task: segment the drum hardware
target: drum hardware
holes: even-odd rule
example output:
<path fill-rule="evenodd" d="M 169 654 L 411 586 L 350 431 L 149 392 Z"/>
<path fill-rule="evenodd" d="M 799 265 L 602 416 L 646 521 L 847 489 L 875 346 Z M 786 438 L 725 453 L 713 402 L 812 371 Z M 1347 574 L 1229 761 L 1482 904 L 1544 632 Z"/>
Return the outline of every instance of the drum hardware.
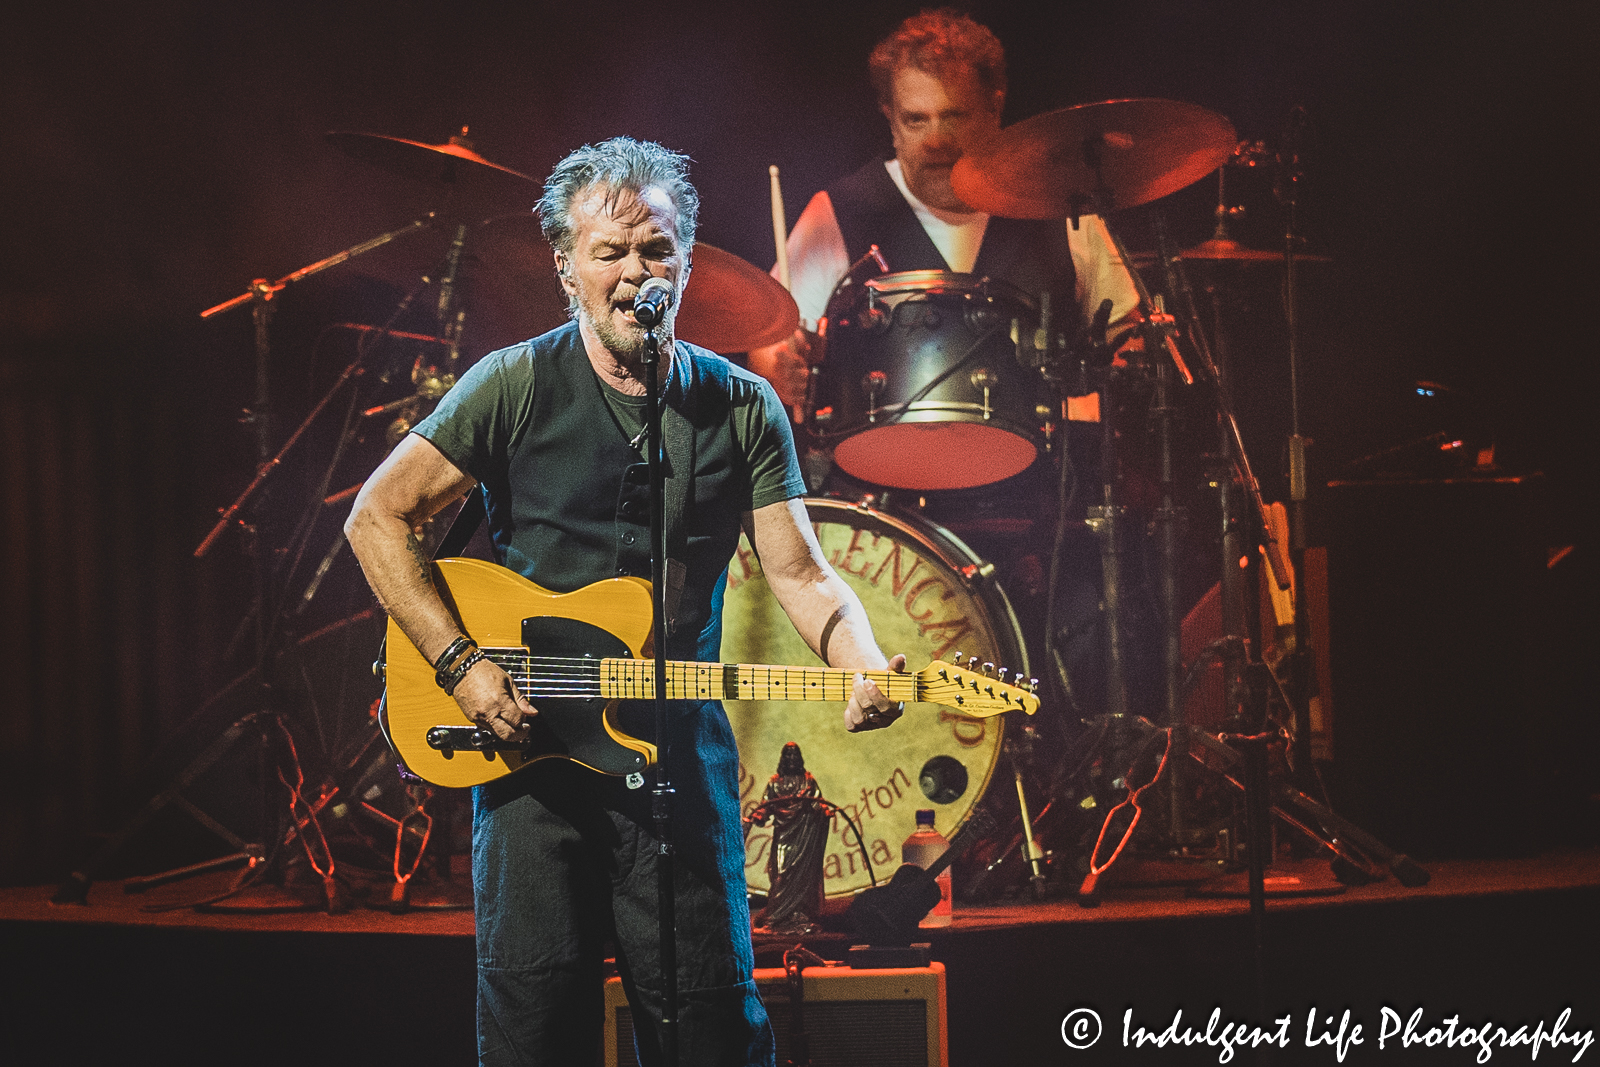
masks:
<path fill-rule="evenodd" d="M 430 279 L 426 277 L 406 297 L 384 327 L 362 327 L 357 354 L 297 428 L 276 448 L 268 401 L 271 359 L 270 324 L 276 295 L 291 284 L 370 252 L 400 237 L 437 225 L 438 213 L 432 212 L 408 225 L 373 238 L 287 274 L 276 282 L 258 278 L 246 293 L 201 312 L 207 319 L 250 302 L 255 323 L 256 398 L 245 420 L 256 436 L 258 466 L 255 476 L 194 551 L 197 559 L 207 555 L 225 530 L 239 526 L 255 577 L 255 600 L 238 633 L 255 635 L 255 665 L 244 677 L 253 678 L 260 691 L 261 708 L 237 722 L 214 743 L 208 755 L 255 723 L 262 774 L 263 831 L 270 833 L 277 824 L 277 805 L 268 798 L 269 767 L 290 790 L 294 808 L 293 825 L 314 868 L 323 875 L 324 905 L 330 910 L 346 906 L 333 875 L 333 857 L 322 847 L 323 867 L 308 846 L 323 841 L 319 814 L 334 794 L 326 789 L 315 803 L 303 797 L 294 740 L 273 698 L 276 662 L 296 645 L 287 620 L 302 609 L 314 593 L 336 550 L 330 550 L 302 598 L 290 594 L 318 515 L 328 505 L 329 482 L 354 435 L 351 426 L 362 410 L 353 389 L 331 461 L 284 549 L 269 553 L 260 546 L 256 526 L 240 517 L 260 499 L 260 489 L 341 390 L 365 373 L 365 365 L 380 343 L 400 333 L 391 329 Z M 278 910 L 319 906 L 275 884 L 282 881 L 285 849 L 256 846 L 244 849 L 252 859 L 245 874 L 227 896 L 250 892 L 249 902 L 210 900 L 206 906 Z M 457 225 L 449 251 L 440 266 L 440 299 L 436 310 L 440 336 L 407 334 L 408 339 L 445 345 L 452 356 L 457 354 L 465 316 L 456 305 L 455 283 L 468 227 Z M 417 358 L 410 360 L 416 397 L 442 393 L 454 382 L 454 367 L 443 371 Z M 276 723 L 289 755 L 281 757 L 269 754 L 265 724 Z M 191 806 L 202 822 L 238 846 L 239 838 Z M 444 154 L 466 159 L 474 156 L 465 140 Z M 390 370 L 376 377 L 387 383 Z M 194 764 L 183 775 L 199 773 Z M 294 785 L 284 769 L 293 770 Z"/>
<path fill-rule="evenodd" d="M 1159 101 L 1114 101 L 1041 115 L 1000 132 L 988 145 L 958 161 L 951 180 L 958 196 L 978 209 L 1009 217 L 1069 218 L 1073 226 L 1091 209 L 1103 216 L 1112 210 L 1154 200 L 1192 182 L 1236 153 L 1238 143 L 1227 120 L 1200 109 Z M 1087 522 L 1100 541 L 1104 591 L 1108 692 L 1100 743 L 1121 749 L 1140 724 L 1128 712 L 1121 614 L 1121 524 L 1127 513 L 1118 497 L 1116 438 L 1117 388 L 1137 372 L 1153 380 L 1161 465 L 1162 500 L 1155 516 L 1158 576 L 1164 635 L 1162 650 L 1167 749 L 1161 765 L 1167 766 L 1175 741 L 1181 753 L 1187 737 L 1181 718 L 1181 665 L 1176 597 L 1176 533 L 1182 518 L 1173 498 L 1172 374 L 1189 384 L 1194 380 L 1174 340 L 1178 323 L 1134 274 L 1146 315 L 1141 327 L 1145 352 L 1123 371 L 1108 369 L 1092 373 L 1085 359 L 1076 367 L 1079 387 L 1096 386 L 1104 399 L 1101 410 L 1104 473 L 1100 506 L 1089 509 Z M 1013 333 L 1021 363 L 1042 355 L 1046 378 L 1059 383 L 1071 373 L 1060 353 L 1052 361 L 1050 330 L 1041 322 L 1044 343 L 1027 352 L 1019 329 Z M 1057 546 L 1052 559 L 1050 594 L 1054 598 L 1059 551 L 1074 483 L 1068 456 L 1061 463 Z M 1182 789 L 1173 788 L 1169 823 L 1176 843 L 1183 841 Z M 1190 338 L 1215 378 L 1215 368 L 1191 313 Z M 1060 665 L 1052 603 L 1047 609 L 1047 649 Z M 1240 446 L 1231 452 L 1245 488 L 1256 491 Z M 1237 428 L 1229 407 L 1219 421 L 1237 446 Z M 1092 875 L 1079 892 L 1086 904 L 1095 893 Z M 1113 229 L 1109 236 L 1125 262 L 1132 261 Z M 1172 272 L 1172 255 L 1162 248 L 1162 265 Z M 1177 283 L 1169 282 L 1169 295 L 1178 295 Z M 1293 238 L 1285 258 L 1293 263 Z M 1218 226 L 1227 219 L 1225 203 Z M 1072 689 L 1062 670 L 1064 689 Z"/>
<path fill-rule="evenodd" d="M 974 387 L 982 390 L 982 412 L 985 422 L 989 419 L 992 413 L 990 403 L 991 389 L 997 385 L 999 380 L 998 376 L 987 367 L 979 367 L 971 372 L 968 379 Z"/>
<path fill-rule="evenodd" d="M 888 376 L 883 371 L 872 371 L 862 378 L 862 390 L 866 394 L 868 403 L 867 418 L 869 423 L 875 423 L 880 409 L 880 397 L 887 387 L 888 383 Z"/>

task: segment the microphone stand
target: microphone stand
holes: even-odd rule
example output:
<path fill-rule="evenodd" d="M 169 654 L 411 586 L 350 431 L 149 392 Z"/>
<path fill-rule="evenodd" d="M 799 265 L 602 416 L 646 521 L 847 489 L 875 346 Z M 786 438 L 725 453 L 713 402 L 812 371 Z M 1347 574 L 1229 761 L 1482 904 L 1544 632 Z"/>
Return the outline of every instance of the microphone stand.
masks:
<path fill-rule="evenodd" d="M 666 609 L 665 502 L 659 379 L 659 340 L 655 332 L 664 308 L 646 329 L 643 361 L 646 372 L 646 388 L 650 401 L 646 406 L 646 446 L 650 490 L 653 676 L 657 754 L 655 787 L 652 794 L 652 817 L 657 843 L 657 859 L 659 954 L 662 988 L 661 1044 L 664 1063 L 669 1067 L 678 1065 L 678 999 L 675 926 L 673 811 L 674 790 L 670 772 L 669 718 L 666 697 Z"/>

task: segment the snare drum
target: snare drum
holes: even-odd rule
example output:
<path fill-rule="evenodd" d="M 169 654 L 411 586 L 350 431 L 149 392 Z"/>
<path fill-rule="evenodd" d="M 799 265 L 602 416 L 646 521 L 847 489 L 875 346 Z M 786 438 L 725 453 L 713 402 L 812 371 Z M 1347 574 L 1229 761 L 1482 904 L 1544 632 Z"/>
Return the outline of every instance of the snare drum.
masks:
<path fill-rule="evenodd" d="M 1045 444 L 1041 426 L 1049 414 L 1038 373 L 1018 364 L 1015 338 L 1033 338 L 1037 315 L 1033 301 L 1009 284 L 971 275 L 929 270 L 888 274 L 866 281 L 854 307 L 833 325 L 816 401 L 832 410 L 818 425 L 825 436 L 838 440 L 833 461 L 849 475 L 873 484 L 906 489 L 939 490 L 969 488 L 1006 479 L 1028 468 Z"/>
<path fill-rule="evenodd" d="M 933 807 L 938 829 L 949 836 L 984 794 L 1001 751 L 1004 716 L 976 720 L 936 705 L 909 705 L 903 717 L 887 729 L 850 735 L 843 726 L 843 705 L 725 702 L 739 748 L 741 805 L 746 813 L 760 802 L 786 742 L 797 741 L 824 798 L 848 810 L 861 829 L 873 870 L 881 883 L 898 868 L 900 843 L 916 829 L 915 811 Z M 1004 591 L 992 579 L 989 567 L 953 535 L 927 522 L 830 499 L 811 499 L 805 503 L 826 558 L 862 599 L 885 654 L 906 653 L 910 671 L 959 652 L 1027 673 L 1028 665 L 1021 630 Z M 724 604 L 722 657 L 725 662 L 821 665 L 773 598 L 747 540 L 743 540 L 730 566 Z M 834 816 L 824 861 L 825 894 L 845 897 L 871 884 L 855 835 L 843 816 Z M 765 893 L 771 830 L 753 826 L 746 843 L 746 875 L 751 891 Z"/>

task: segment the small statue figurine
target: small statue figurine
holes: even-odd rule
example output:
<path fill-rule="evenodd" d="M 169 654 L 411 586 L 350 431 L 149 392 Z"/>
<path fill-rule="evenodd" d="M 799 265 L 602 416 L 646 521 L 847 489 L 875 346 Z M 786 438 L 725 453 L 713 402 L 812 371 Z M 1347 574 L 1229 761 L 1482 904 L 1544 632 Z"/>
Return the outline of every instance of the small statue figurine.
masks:
<path fill-rule="evenodd" d="M 816 780 L 806 769 L 800 747 L 792 741 L 784 746 L 777 768 L 766 789 L 764 801 L 754 814 L 754 824 L 764 826 L 769 816 L 773 822 L 773 836 L 767 864 L 769 883 L 767 905 L 759 917 L 760 926 L 771 933 L 806 934 L 817 930 L 824 897 L 823 868 L 829 822 Z"/>

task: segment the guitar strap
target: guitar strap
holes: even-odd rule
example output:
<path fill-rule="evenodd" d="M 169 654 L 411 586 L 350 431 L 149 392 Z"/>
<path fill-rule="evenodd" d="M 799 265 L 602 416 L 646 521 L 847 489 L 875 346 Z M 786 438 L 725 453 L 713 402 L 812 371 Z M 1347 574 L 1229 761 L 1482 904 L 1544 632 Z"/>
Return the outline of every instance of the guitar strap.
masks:
<path fill-rule="evenodd" d="M 467 495 L 450 528 L 438 545 L 434 558 L 439 559 L 459 556 L 487 514 L 482 487 L 475 487 Z"/>

